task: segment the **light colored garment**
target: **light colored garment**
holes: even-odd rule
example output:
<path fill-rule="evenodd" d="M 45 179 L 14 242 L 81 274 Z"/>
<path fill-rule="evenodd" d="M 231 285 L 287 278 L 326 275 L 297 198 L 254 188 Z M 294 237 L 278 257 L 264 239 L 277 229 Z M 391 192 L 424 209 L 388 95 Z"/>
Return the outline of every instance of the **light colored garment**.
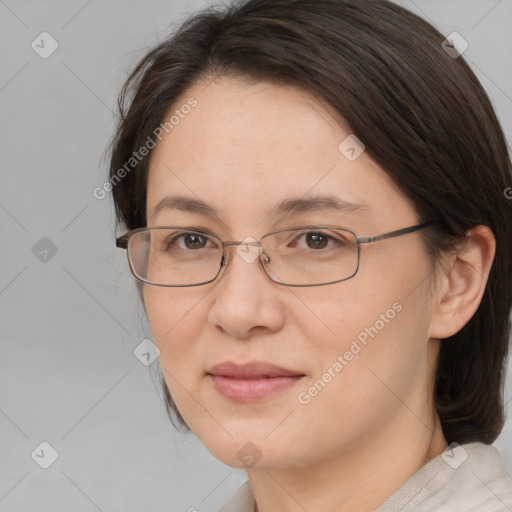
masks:
<path fill-rule="evenodd" d="M 478 442 L 460 445 L 452 444 L 440 455 L 431 460 L 421 468 L 381 505 L 375 512 L 512 512 L 512 482 L 504 466 L 499 453 L 495 447 Z M 243 484 L 226 504 L 217 512 L 255 512 L 255 499 L 249 480 Z"/>

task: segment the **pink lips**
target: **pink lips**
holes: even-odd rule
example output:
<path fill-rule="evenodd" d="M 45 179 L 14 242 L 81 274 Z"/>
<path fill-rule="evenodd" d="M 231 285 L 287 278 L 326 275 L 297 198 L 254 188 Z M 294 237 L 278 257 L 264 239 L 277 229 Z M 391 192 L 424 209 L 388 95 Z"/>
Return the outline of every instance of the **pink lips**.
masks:
<path fill-rule="evenodd" d="M 225 397 L 238 401 L 246 401 L 248 402 L 260 400 L 280 391 L 284 390 L 292 386 L 300 380 L 305 375 L 303 373 L 276 366 L 269 363 L 259 362 L 253 362 L 240 365 L 230 362 L 224 362 L 214 366 L 207 374 L 212 380 L 216 390 Z"/>

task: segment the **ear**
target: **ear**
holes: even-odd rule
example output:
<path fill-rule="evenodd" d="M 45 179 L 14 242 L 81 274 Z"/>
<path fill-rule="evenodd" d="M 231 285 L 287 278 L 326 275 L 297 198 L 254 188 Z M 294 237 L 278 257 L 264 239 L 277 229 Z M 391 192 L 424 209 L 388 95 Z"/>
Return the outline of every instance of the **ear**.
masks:
<path fill-rule="evenodd" d="M 461 244 L 456 253 L 448 256 L 439 269 L 436 281 L 435 302 L 431 322 L 431 338 L 442 339 L 451 336 L 461 330 L 474 314 L 478 308 L 485 290 L 489 274 L 495 254 L 496 244 L 494 234 L 488 226 L 479 225 L 467 232 L 465 240 Z"/>

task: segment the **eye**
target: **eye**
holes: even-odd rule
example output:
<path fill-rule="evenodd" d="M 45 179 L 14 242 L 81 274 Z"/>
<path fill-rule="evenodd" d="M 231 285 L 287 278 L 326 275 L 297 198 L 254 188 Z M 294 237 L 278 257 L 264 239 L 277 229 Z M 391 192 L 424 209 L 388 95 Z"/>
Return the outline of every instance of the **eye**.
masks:
<path fill-rule="evenodd" d="M 298 247 L 316 250 L 324 249 L 333 245 L 342 245 L 344 240 L 340 240 L 326 233 L 319 231 L 309 231 L 311 232 L 300 233 L 287 247 Z M 300 243 L 301 240 L 304 243 Z"/>
<path fill-rule="evenodd" d="M 326 247 L 328 243 L 330 237 L 322 233 L 309 233 L 305 234 L 307 246 L 314 249 L 322 249 Z"/>
<path fill-rule="evenodd" d="M 170 249 L 175 248 L 187 250 L 194 250 L 203 249 L 207 244 L 210 238 L 205 235 L 199 233 L 189 232 L 187 233 L 182 233 L 173 236 L 169 238 L 166 244 L 167 248 Z"/>

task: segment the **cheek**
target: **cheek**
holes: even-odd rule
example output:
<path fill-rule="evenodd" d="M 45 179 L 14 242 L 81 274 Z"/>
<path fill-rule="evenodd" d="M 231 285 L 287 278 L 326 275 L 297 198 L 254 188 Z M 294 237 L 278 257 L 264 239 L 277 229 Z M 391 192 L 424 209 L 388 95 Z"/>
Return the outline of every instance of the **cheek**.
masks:
<path fill-rule="evenodd" d="M 381 411 L 383 404 L 389 405 L 396 402 L 390 389 L 405 395 L 410 385 L 424 369 L 428 342 L 429 310 L 426 288 L 431 267 L 426 259 L 417 260 L 413 264 L 397 260 L 385 262 L 374 276 L 370 271 L 370 265 L 353 280 L 333 285 L 327 293 L 301 296 L 302 302 L 309 304 L 319 314 L 312 324 L 312 318 L 298 315 L 293 319 L 301 325 L 300 331 L 308 334 L 308 359 L 314 362 L 313 374 L 306 387 L 301 389 L 303 402 L 311 403 L 321 417 L 325 417 L 329 410 L 352 411 L 356 416 L 350 416 L 349 422 Z M 314 337 L 322 331 L 322 336 Z"/>
<path fill-rule="evenodd" d="M 379 428 L 390 423 L 396 415 L 404 413 L 403 401 L 415 403 L 413 398 L 406 398 L 415 386 L 415 381 L 423 372 L 425 344 L 422 335 L 427 325 L 417 322 L 416 308 L 409 304 L 389 303 L 385 299 L 381 307 L 367 304 L 363 315 L 359 308 L 349 305 L 344 308 L 344 318 L 335 326 L 336 337 L 331 341 L 324 339 L 323 351 L 315 350 L 315 371 L 299 390 L 295 398 L 298 404 L 296 418 L 303 417 L 319 451 L 329 452 L 333 444 L 345 445 L 359 439 L 370 439 Z"/>
<path fill-rule="evenodd" d="M 173 400 L 185 421 L 193 430 L 199 427 L 195 424 L 205 421 L 204 411 L 198 404 L 199 388 L 200 382 L 197 377 L 205 370 L 201 364 L 204 359 L 200 346 L 201 333 L 205 324 L 204 318 L 198 318 L 201 314 L 201 299 L 203 295 L 198 296 L 188 291 L 153 287 L 147 287 L 144 293 L 144 301 L 146 311 L 153 336 L 153 341 L 160 351 L 159 360 L 164 380 Z"/>
<path fill-rule="evenodd" d="M 195 341 L 200 339 L 200 334 L 204 327 L 204 319 L 199 318 L 201 307 L 200 301 L 202 296 L 198 296 L 181 290 L 168 289 L 160 287 L 147 287 L 144 291 L 144 298 L 145 308 L 153 336 L 153 341 L 160 351 L 159 359 L 165 379 L 170 373 L 180 381 L 187 380 L 187 376 L 194 374 L 191 370 L 202 360 L 197 353 L 198 347 Z M 170 385 L 171 394 L 174 386 L 171 380 Z"/>
<path fill-rule="evenodd" d="M 145 310 L 156 342 L 164 344 L 171 339 L 176 339 L 175 334 L 184 328 L 180 325 L 186 323 L 188 333 L 195 324 L 190 322 L 190 318 L 197 314 L 200 307 L 199 303 L 202 296 L 198 296 L 178 288 L 174 289 L 170 288 L 151 286 L 146 286 L 143 291 L 144 302 Z M 199 327 L 200 322 L 196 323 Z"/>

